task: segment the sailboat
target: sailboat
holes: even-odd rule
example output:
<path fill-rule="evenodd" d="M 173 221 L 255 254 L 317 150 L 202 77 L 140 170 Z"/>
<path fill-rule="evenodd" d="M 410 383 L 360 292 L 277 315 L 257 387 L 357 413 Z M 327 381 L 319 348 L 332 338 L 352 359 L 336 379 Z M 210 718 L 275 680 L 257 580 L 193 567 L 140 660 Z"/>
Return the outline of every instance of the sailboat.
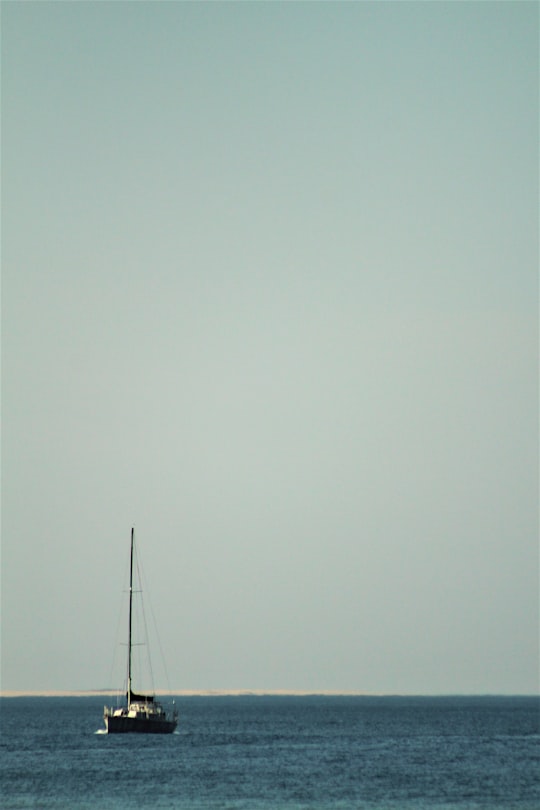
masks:
<path fill-rule="evenodd" d="M 128 667 L 126 704 L 118 708 L 104 706 L 104 720 L 107 733 L 154 733 L 163 734 L 172 733 L 177 727 L 178 718 L 176 710 L 169 712 L 157 701 L 154 694 L 137 694 L 132 687 L 132 617 L 133 593 L 134 528 L 131 533 L 129 604 L 128 637 Z"/>

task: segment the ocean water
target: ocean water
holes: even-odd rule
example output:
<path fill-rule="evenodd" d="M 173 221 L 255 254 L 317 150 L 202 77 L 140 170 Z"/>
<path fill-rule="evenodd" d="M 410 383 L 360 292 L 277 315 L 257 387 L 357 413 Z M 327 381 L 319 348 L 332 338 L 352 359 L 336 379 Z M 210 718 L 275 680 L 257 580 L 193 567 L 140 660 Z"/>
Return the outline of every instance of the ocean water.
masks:
<path fill-rule="evenodd" d="M 25 808 L 81 810 L 119 810 L 123 808 L 184 808 L 216 810 L 343 810 L 348 809 L 408 810 L 412 808 L 526 810 L 540 809 L 539 732 L 539 699 L 524 697 L 304 697 L 179 697 L 180 725 L 175 735 L 109 735 L 96 733 L 102 726 L 103 698 L 4 698 L 0 700 L 0 806 L 6 810 Z"/>

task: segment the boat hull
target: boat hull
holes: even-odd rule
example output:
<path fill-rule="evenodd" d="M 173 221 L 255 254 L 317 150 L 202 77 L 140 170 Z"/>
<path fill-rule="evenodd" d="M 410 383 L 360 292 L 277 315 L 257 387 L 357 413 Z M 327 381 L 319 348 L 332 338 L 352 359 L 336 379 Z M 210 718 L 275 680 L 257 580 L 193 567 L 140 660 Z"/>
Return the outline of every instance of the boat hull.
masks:
<path fill-rule="evenodd" d="M 177 726 L 177 721 L 163 718 L 149 718 L 122 716 L 113 716 L 105 716 L 105 722 L 107 733 L 141 733 L 168 734 L 174 732 Z"/>

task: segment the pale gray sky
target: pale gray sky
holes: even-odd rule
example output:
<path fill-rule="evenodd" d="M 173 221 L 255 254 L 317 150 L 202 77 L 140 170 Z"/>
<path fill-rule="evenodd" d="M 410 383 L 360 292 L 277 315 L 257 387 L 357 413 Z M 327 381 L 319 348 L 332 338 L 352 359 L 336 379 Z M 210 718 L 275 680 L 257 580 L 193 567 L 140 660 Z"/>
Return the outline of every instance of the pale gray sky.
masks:
<path fill-rule="evenodd" d="M 327 689 L 378 692 L 534 692 L 538 686 L 538 392 L 537 363 L 538 175 L 538 4 L 532 3 L 2 3 L 2 689 L 79 689 L 108 687 L 132 523 L 136 529 L 173 689 Z"/>

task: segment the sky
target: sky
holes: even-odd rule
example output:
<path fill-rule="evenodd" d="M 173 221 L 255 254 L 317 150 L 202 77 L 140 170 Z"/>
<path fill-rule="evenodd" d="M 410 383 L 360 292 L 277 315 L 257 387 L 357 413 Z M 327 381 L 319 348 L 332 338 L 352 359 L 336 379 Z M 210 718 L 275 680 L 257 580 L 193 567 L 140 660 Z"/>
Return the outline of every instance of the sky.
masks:
<path fill-rule="evenodd" d="M 2 536 L 1 689 L 5 690 L 108 689 L 122 633 L 130 532 L 133 525 L 169 678 L 155 686 L 177 690 L 256 689 L 418 694 L 533 693 L 538 689 L 538 4 L 530 2 L 472 3 L 149 3 L 3 3 L 2 8 Z"/>

